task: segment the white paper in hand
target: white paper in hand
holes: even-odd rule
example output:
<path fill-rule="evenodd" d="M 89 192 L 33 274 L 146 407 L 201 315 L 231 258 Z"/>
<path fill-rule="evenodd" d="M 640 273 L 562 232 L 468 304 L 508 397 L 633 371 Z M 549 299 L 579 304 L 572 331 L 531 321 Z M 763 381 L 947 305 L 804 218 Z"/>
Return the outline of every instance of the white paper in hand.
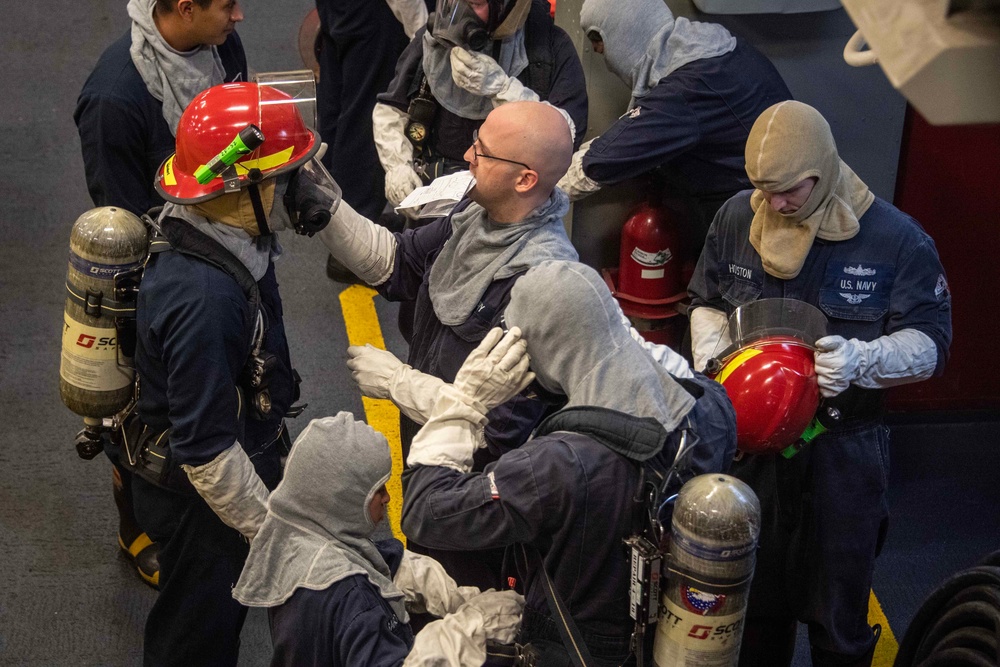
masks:
<path fill-rule="evenodd" d="M 476 182 L 468 170 L 436 178 L 430 185 L 415 189 L 394 209 L 398 212 L 405 209 L 414 209 L 422 207 L 418 217 L 438 217 L 448 212 L 456 202 L 460 201 Z"/>

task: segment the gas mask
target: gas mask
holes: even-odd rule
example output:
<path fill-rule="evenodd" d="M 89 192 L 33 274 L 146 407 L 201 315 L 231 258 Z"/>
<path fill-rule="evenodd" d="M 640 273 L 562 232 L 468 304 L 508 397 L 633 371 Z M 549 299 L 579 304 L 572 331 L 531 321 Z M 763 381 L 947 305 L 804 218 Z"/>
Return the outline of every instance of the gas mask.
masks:
<path fill-rule="evenodd" d="M 484 0 L 489 8 L 488 18 L 485 22 L 479 18 L 467 0 L 437 0 L 435 13 L 431 27 L 431 35 L 441 43 L 451 46 L 458 46 L 474 51 L 484 51 L 489 45 L 490 40 L 499 41 L 511 36 L 524 26 L 531 4 L 531 0 Z"/>
<path fill-rule="evenodd" d="M 295 172 L 289 180 L 286 189 L 281 195 L 282 206 L 276 208 L 282 208 L 288 216 L 289 227 L 298 233 L 310 237 L 325 228 L 338 207 L 342 196 L 342 190 L 318 158 L 313 157 Z"/>

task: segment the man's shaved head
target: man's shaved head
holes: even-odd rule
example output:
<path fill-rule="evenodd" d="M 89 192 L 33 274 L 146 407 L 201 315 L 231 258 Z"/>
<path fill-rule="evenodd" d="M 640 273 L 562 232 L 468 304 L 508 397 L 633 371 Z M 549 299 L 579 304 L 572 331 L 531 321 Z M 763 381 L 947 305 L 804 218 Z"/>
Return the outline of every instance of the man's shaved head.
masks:
<path fill-rule="evenodd" d="M 476 185 L 470 193 L 471 198 L 484 207 L 496 221 L 515 222 L 550 198 L 558 181 L 568 170 L 573 154 L 573 140 L 569 125 L 560 111 L 550 105 L 537 102 L 517 102 L 503 105 L 493 110 L 480 128 L 477 143 L 467 151 L 465 157 L 476 180 Z"/>
<path fill-rule="evenodd" d="M 503 143 L 496 148 L 497 153 L 523 162 L 539 173 L 539 188 L 549 193 L 568 169 L 573 155 L 573 141 L 567 121 L 554 106 L 538 102 L 514 102 L 499 107 L 490 114 L 489 119 L 495 120 Z"/>

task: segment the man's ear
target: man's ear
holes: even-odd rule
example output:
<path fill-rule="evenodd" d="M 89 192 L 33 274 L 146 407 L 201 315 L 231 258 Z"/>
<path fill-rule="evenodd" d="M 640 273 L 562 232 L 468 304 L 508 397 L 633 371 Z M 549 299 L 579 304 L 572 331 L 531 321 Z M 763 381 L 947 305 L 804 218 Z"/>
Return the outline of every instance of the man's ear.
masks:
<path fill-rule="evenodd" d="M 515 191 L 522 193 L 526 193 L 533 189 L 537 184 L 539 180 L 537 172 L 529 169 L 521 172 L 515 184 Z"/>
<path fill-rule="evenodd" d="M 178 15 L 182 18 L 189 19 L 193 16 L 194 8 L 194 0 L 178 0 L 177 7 Z"/>

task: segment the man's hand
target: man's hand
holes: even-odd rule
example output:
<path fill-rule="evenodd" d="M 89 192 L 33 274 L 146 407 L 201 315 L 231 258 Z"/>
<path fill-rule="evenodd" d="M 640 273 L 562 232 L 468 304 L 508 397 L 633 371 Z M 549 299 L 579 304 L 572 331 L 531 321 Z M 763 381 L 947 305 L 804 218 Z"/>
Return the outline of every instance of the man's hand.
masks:
<path fill-rule="evenodd" d="M 484 54 L 469 51 L 461 47 L 453 47 L 450 53 L 453 80 L 456 86 L 478 96 L 493 97 L 502 92 L 508 83 L 509 77 L 495 60 Z"/>
<path fill-rule="evenodd" d="M 521 338 L 521 330 L 515 326 L 505 335 L 500 327 L 492 329 L 477 348 L 471 352 L 456 375 L 454 383 L 455 388 L 471 399 L 483 405 L 487 411 L 506 402 L 519 393 L 534 380 L 535 374 L 529 371 L 530 358 L 527 353 L 527 342 Z"/>
<path fill-rule="evenodd" d="M 390 391 L 390 378 L 405 364 L 392 353 L 368 344 L 364 346 L 349 346 L 348 351 L 349 359 L 346 364 L 351 371 L 353 380 L 357 383 L 363 395 L 373 398 L 384 399 L 391 398 Z"/>
<path fill-rule="evenodd" d="M 816 351 L 814 357 L 815 368 L 821 394 L 825 397 L 833 397 L 847 389 L 851 382 L 859 377 L 864 359 L 859 342 L 855 339 L 847 340 L 840 336 L 833 335 L 824 337 L 816 341 Z"/>

